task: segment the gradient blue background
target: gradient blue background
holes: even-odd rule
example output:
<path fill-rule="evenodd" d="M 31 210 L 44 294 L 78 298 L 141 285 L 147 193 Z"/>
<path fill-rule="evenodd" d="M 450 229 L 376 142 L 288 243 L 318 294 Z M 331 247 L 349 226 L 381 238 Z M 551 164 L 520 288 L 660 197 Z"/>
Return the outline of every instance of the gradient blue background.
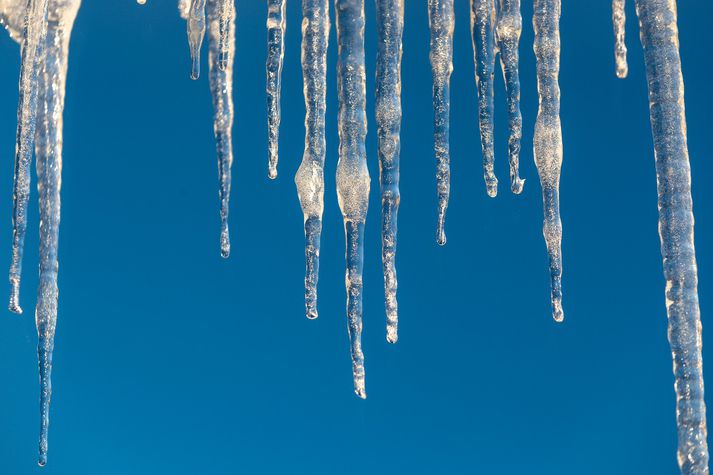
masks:
<path fill-rule="evenodd" d="M 207 77 L 191 83 L 185 27 L 172 0 L 150 0 L 144 8 L 130 1 L 84 1 L 72 39 L 66 107 L 60 260 L 60 310 L 56 341 L 49 462 L 44 474 L 462 474 L 676 474 L 674 398 L 657 227 L 656 186 L 642 55 L 633 5 L 628 6 L 629 79 L 615 78 L 609 2 L 566 1 L 562 21 L 562 116 L 565 154 L 561 191 L 564 236 L 564 325 L 553 324 L 550 316 L 547 262 L 541 230 L 542 204 L 531 149 L 537 104 L 530 2 L 524 1 L 521 64 L 524 134 L 521 172 L 527 180 L 522 196 L 511 196 L 507 187 L 506 122 L 502 81 L 497 76 L 496 151 L 501 193 L 495 200 L 486 197 L 481 169 L 467 2 L 458 0 L 452 99 L 452 191 L 446 248 L 435 246 L 435 167 L 432 152 L 431 86 L 425 1 L 408 1 L 403 64 L 403 135 L 398 255 L 400 340 L 396 347 L 386 344 L 380 259 L 378 173 L 373 108 L 375 42 L 374 3 L 367 0 L 368 155 L 373 185 L 366 240 L 364 330 L 368 400 L 353 396 L 344 303 L 344 237 L 333 181 L 337 156 L 334 31 L 330 39 L 327 182 L 317 322 L 303 318 L 303 228 L 293 177 L 302 157 L 304 108 L 299 53 L 301 11 L 299 1 L 289 0 L 284 75 L 280 175 L 274 183 L 267 179 L 264 82 L 266 2 L 246 0 L 238 4 L 233 183 L 231 224 L 233 253 L 227 262 L 219 257 L 217 175 Z M 33 203 L 30 216 L 20 317 L 1 311 L 0 332 L 0 474 L 37 474 L 38 391 L 33 314 L 37 277 L 37 211 Z M 710 39 L 706 35 L 713 6 L 702 0 L 684 0 L 679 8 L 700 277 L 700 296 L 704 326 L 712 312 L 713 272 L 713 205 L 711 151 Z M 10 266 L 11 193 L 19 63 L 18 47 L 4 33 L 0 37 L 0 197 L 0 271 Z M 706 326 L 705 357 L 709 382 L 713 360 L 710 326 Z"/>

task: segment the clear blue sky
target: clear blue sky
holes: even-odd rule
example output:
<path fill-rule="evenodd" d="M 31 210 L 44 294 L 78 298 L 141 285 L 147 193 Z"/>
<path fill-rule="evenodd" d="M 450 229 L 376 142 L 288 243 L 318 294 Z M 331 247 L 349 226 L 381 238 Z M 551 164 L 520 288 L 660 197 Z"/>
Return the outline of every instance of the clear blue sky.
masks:
<path fill-rule="evenodd" d="M 496 171 L 503 185 L 498 199 L 487 198 L 482 178 L 467 3 L 458 0 L 452 99 L 452 189 L 446 248 L 435 245 L 436 199 L 426 1 L 407 3 L 403 72 L 404 114 L 398 249 L 400 340 L 396 346 L 386 344 L 380 259 L 378 173 L 373 97 L 376 34 L 373 2 L 367 1 L 367 54 L 370 127 L 367 146 L 373 185 L 366 241 L 364 329 L 368 398 L 363 402 L 353 395 L 344 302 L 344 240 L 334 181 L 337 154 L 334 33 L 330 40 L 327 178 L 318 321 L 303 318 L 303 228 L 293 177 L 302 157 L 304 108 L 299 53 L 301 11 L 298 0 L 289 0 L 283 94 L 280 177 L 268 182 L 264 68 L 266 2 L 247 0 L 238 2 L 235 150 L 231 212 L 232 256 L 225 262 L 219 256 L 218 186 L 207 75 L 191 83 L 185 25 L 171 0 L 151 0 L 143 8 L 130 1 L 86 1 L 80 10 L 72 42 L 66 104 L 60 252 L 60 297 L 47 475 L 340 474 L 650 474 L 676 474 L 674 398 L 657 227 L 656 187 L 645 78 L 633 2 L 628 5 L 629 79 L 615 78 L 609 2 L 564 1 L 561 81 L 564 146 L 561 199 L 564 234 L 564 325 L 553 324 L 550 316 L 547 260 L 541 231 L 542 205 L 531 149 L 537 103 L 530 2 L 524 1 L 521 64 L 524 131 L 521 175 L 528 180 L 520 197 L 507 192 L 506 121 L 502 80 L 496 84 Z M 0 310 L 0 475 L 37 474 L 38 390 L 33 317 L 37 277 L 37 211 L 33 200 L 27 243 L 21 317 Z M 679 2 L 696 227 L 706 370 L 713 389 L 710 316 L 713 312 L 713 207 L 710 118 L 710 40 L 704 37 L 713 6 L 701 0 Z M 10 266 L 11 194 L 19 64 L 18 47 L 4 33 L 0 38 L 0 140 L 0 273 Z"/>

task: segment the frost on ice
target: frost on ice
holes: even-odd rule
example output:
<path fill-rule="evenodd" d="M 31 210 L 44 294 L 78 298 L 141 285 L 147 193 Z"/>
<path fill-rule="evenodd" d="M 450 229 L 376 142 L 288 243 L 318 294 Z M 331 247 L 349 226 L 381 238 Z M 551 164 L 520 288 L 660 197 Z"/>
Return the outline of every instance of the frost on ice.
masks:
<path fill-rule="evenodd" d="M 287 0 L 268 0 L 268 16 L 267 21 L 268 43 L 268 55 L 266 63 L 267 91 L 268 135 L 268 151 L 269 155 L 268 174 L 269 178 L 273 179 L 277 177 L 278 151 L 280 117 L 280 98 L 284 51 L 284 39 L 286 23 L 285 12 Z"/>

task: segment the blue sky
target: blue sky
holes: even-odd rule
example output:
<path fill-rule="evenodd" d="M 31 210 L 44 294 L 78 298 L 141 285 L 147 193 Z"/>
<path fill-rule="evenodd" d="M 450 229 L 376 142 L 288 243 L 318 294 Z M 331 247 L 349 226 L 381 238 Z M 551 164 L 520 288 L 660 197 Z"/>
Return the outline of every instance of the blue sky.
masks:
<path fill-rule="evenodd" d="M 335 37 L 330 38 L 326 187 L 318 321 L 303 318 L 303 221 L 292 179 L 302 157 L 304 108 L 299 53 L 301 5 L 289 0 L 279 178 L 267 180 L 267 141 L 264 87 L 266 2 L 242 1 L 238 4 L 233 183 L 231 210 L 232 255 L 226 262 L 219 257 L 217 176 L 207 75 L 192 83 L 185 30 L 172 1 L 151 0 L 144 7 L 125 1 L 84 3 L 72 39 L 66 106 L 60 254 L 60 298 L 47 474 L 427 474 L 668 474 L 676 472 L 674 398 L 657 227 L 656 188 L 645 79 L 633 2 L 628 2 L 629 79 L 615 78 L 609 2 L 565 2 L 562 21 L 562 117 L 564 141 L 561 200 L 564 235 L 564 325 L 551 322 L 546 252 L 541 232 L 542 204 L 531 149 L 537 103 L 530 2 L 523 2 L 524 31 L 520 48 L 524 129 L 521 175 L 527 180 L 522 196 L 507 192 L 506 121 L 502 80 L 496 82 L 496 171 L 503 185 L 497 199 L 488 199 L 482 178 L 467 3 L 458 1 L 452 98 L 452 188 L 446 247 L 435 245 L 436 200 L 426 2 L 407 3 L 403 66 L 403 135 L 398 249 L 400 340 L 396 346 L 386 344 L 380 257 L 378 175 L 373 98 L 376 31 L 373 2 L 367 1 L 368 157 L 373 185 L 366 237 L 364 331 L 368 400 L 353 396 L 344 303 L 344 238 L 333 178 L 337 159 Z M 38 398 L 33 308 L 37 281 L 37 211 L 32 204 L 22 294 L 25 315 L 0 314 L 0 474 L 35 474 Z M 710 42 L 702 37 L 713 9 L 706 1 L 679 1 L 680 40 L 685 82 L 703 324 L 710 313 L 713 269 L 713 207 L 710 122 Z M 11 193 L 19 63 L 18 45 L 0 34 L 0 154 L 5 158 L 0 180 L 0 216 L 6 216 L 0 234 L 0 270 L 10 267 Z M 703 335 L 706 372 L 713 362 L 707 332 Z"/>

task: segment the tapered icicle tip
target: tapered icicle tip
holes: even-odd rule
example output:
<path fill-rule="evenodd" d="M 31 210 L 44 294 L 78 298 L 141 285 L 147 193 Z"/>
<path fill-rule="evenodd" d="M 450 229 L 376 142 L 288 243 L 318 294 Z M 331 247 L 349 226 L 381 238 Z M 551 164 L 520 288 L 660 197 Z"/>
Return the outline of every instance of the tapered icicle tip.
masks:
<path fill-rule="evenodd" d="M 269 155 L 268 178 L 272 180 L 276 179 L 278 174 L 277 171 L 277 152 L 270 149 Z"/>
<path fill-rule="evenodd" d="M 446 244 L 445 221 L 445 209 L 439 210 L 437 230 L 436 240 L 438 245 L 442 246 Z"/>
<path fill-rule="evenodd" d="M 522 179 L 518 177 L 512 180 L 511 185 L 511 190 L 513 194 L 520 194 L 523 190 L 525 182 L 525 179 Z"/>
<path fill-rule="evenodd" d="M 11 291 L 8 309 L 12 312 L 18 314 L 22 314 L 23 312 L 19 302 L 20 284 L 19 279 L 11 279 Z"/>
<path fill-rule="evenodd" d="M 199 79 L 200 75 L 200 57 L 198 56 L 192 56 L 191 59 L 192 65 L 190 77 L 193 81 Z"/>
<path fill-rule="evenodd" d="M 397 343 L 398 339 L 398 332 L 397 327 L 393 326 L 388 326 L 387 329 L 387 342 L 393 344 Z"/>
<path fill-rule="evenodd" d="M 562 300 L 561 295 L 558 297 L 553 296 L 552 301 L 552 305 L 553 317 L 554 321 L 558 323 L 562 323 L 564 319 L 564 315 L 562 305 Z"/>
<path fill-rule="evenodd" d="M 146 4 L 146 0 L 137 0 L 137 2 L 139 5 L 143 5 Z M 40 466 L 45 466 L 43 465 L 45 464 L 40 462 Z"/>
<path fill-rule="evenodd" d="M 227 259 L 230 254 L 230 241 L 229 232 L 227 226 L 221 230 L 220 241 L 221 257 Z"/>
<path fill-rule="evenodd" d="M 486 190 L 489 197 L 493 198 L 497 196 L 498 186 L 498 180 L 495 178 L 490 179 L 486 180 Z"/>
<path fill-rule="evenodd" d="M 365 386 L 365 378 L 363 373 L 360 375 L 354 374 L 354 391 L 357 396 L 362 399 L 366 399 L 367 397 Z"/>
<path fill-rule="evenodd" d="M 38 465 L 43 466 L 47 464 L 49 413 L 51 396 L 52 392 L 51 376 L 52 366 L 52 355 L 54 344 L 51 337 L 40 337 L 38 345 L 38 352 L 40 383 L 40 424 Z"/>

